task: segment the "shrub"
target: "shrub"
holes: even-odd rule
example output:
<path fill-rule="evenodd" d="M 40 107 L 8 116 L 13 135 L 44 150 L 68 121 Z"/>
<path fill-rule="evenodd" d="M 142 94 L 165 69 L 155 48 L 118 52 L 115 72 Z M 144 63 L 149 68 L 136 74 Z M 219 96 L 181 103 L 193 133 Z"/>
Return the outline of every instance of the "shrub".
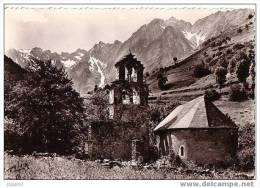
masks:
<path fill-rule="evenodd" d="M 176 65 L 178 59 L 176 58 L 178 57 L 174 57 L 173 60 Z"/>
<path fill-rule="evenodd" d="M 240 27 L 237 31 L 238 33 L 242 33 L 242 29 Z"/>
<path fill-rule="evenodd" d="M 250 19 L 254 17 L 252 16 L 254 15 L 250 14 L 248 15 L 248 19 Z"/>
<path fill-rule="evenodd" d="M 207 91 L 206 89 L 204 96 L 205 94 L 205 99 L 209 100 L 210 101 L 214 101 L 219 99 L 221 95 L 214 89 L 208 89 Z"/>
<path fill-rule="evenodd" d="M 238 133 L 238 144 L 239 142 L 238 149 L 238 165 L 241 171 L 242 170 L 250 170 L 255 168 L 255 125 L 253 124 L 249 124 L 249 123 L 245 125 L 240 127 Z"/>
<path fill-rule="evenodd" d="M 218 46 L 222 45 L 222 41 L 220 40 L 219 39 L 216 43 L 216 46 Z"/>
<path fill-rule="evenodd" d="M 221 56 L 222 54 L 221 50 L 220 52 L 219 50 L 216 54 L 216 56 Z"/>
<path fill-rule="evenodd" d="M 234 59 L 232 59 L 229 61 L 228 68 L 229 73 L 233 73 L 235 71 L 236 65 L 236 60 Z"/>
<path fill-rule="evenodd" d="M 179 156 L 180 155 L 178 155 L 173 152 L 171 152 L 170 155 L 169 160 L 171 164 L 171 166 L 176 168 L 181 167 L 185 167 L 186 166 L 184 162 L 183 162 Z"/>
<path fill-rule="evenodd" d="M 230 37 L 226 37 L 227 42 L 228 41 L 231 41 L 231 38 Z"/>
<path fill-rule="evenodd" d="M 245 90 L 243 90 L 241 86 L 239 85 L 241 84 L 235 84 L 231 86 L 230 89 L 229 96 L 229 100 L 234 101 L 235 101 L 239 102 L 247 99 L 247 96 Z"/>
<path fill-rule="evenodd" d="M 210 43 L 210 47 L 215 47 L 216 46 L 216 42 L 214 41 Z"/>
<path fill-rule="evenodd" d="M 231 54 L 232 53 L 232 49 L 227 49 L 226 52 L 226 54 Z"/>
<path fill-rule="evenodd" d="M 223 43 L 227 44 L 229 42 L 225 39 L 223 39 L 222 42 Z"/>
<path fill-rule="evenodd" d="M 238 43 L 234 45 L 233 48 L 235 50 L 241 49 L 245 47 L 246 46 L 240 43 Z"/>
<path fill-rule="evenodd" d="M 202 63 L 195 65 L 195 67 L 193 73 L 195 77 L 200 78 L 205 76 L 211 74 L 211 72 L 208 67 L 209 66 L 207 66 L 203 63 Z"/>
<path fill-rule="evenodd" d="M 150 116 L 150 120 L 155 123 L 157 124 L 161 121 L 174 110 L 177 106 L 181 105 L 181 104 L 178 100 L 174 100 L 170 102 L 168 102 L 165 104 L 154 104 L 150 105 L 150 113 L 149 111 Z"/>
<path fill-rule="evenodd" d="M 224 56 L 221 56 L 218 60 L 218 64 L 222 67 L 227 68 L 228 66 L 228 62 Z"/>
<path fill-rule="evenodd" d="M 212 59 L 211 57 L 207 57 L 205 60 L 206 63 L 210 63 Z"/>
<path fill-rule="evenodd" d="M 158 79 L 158 85 L 161 90 L 164 90 L 165 88 L 166 82 L 168 81 L 167 76 L 160 76 Z"/>
<path fill-rule="evenodd" d="M 222 67 L 218 67 L 215 71 L 216 82 L 219 86 L 219 88 L 222 88 L 223 85 L 226 81 L 226 76 L 227 72 L 226 68 Z"/>
<path fill-rule="evenodd" d="M 246 80 L 249 75 L 250 63 L 249 59 L 247 58 L 243 59 L 242 59 L 237 63 L 236 68 L 236 74 L 239 81 L 239 82 L 243 83 L 244 88 L 246 88 Z"/>

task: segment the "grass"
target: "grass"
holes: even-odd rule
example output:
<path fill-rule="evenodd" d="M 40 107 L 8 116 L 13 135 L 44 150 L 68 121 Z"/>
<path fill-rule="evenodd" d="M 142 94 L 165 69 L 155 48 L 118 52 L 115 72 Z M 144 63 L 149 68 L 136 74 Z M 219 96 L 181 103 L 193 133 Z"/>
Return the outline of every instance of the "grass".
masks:
<path fill-rule="evenodd" d="M 131 167 L 121 167 L 123 168 L 116 167 L 109 169 L 104 167 L 99 164 L 92 161 L 84 161 L 74 158 L 70 159 L 63 157 L 42 157 L 36 158 L 33 156 L 26 155 L 24 156 L 16 156 L 5 153 L 5 179 L 170 179 L 174 180 L 179 179 L 251 179 L 254 177 L 248 174 L 235 171 L 231 169 L 227 169 L 222 171 L 211 171 L 207 170 L 205 171 L 199 171 L 180 169 L 170 170 L 172 169 L 135 169 Z M 12 167 L 16 166 L 15 169 Z"/>

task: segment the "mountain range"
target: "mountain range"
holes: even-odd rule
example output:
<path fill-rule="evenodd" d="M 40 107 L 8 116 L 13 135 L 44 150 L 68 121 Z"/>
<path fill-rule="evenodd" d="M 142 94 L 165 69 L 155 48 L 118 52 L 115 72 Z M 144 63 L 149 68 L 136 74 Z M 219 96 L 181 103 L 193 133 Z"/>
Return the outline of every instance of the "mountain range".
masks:
<path fill-rule="evenodd" d="M 52 52 L 49 50 L 44 50 L 38 47 L 26 50 L 9 49 L 5 54 L 22 67 L 25 67 L 28 63 L 30 56 L 45 60 L 51 59 L 54 64 L 59 67 L 64 67 L 73 81 L 75 89 L 83 95 L 94 88 L 95 85 L 102 87 L 106 84 L 109 84 L 115 77 L 115 73 L 114 64 L 130 51 L 143 63 L 146 72 L 150 73 L 162 67 L 168 66 L 174 63 L 174 57 L 177 57 L 178 61 L 186 57 L 201 48 L 201 44 L 206 40 L 220 34 L 225 31 L 233 29 L 246 23 L 248 15 L 254 12 L 250 9 L 237 9 L 239 10 L 220 11 L 198 20 L 194 24 L 171 17 L 167 20 L 157 19 L 153 19 L 150 23 L 143 25 L 126 40 L 122 42 L 117 40 L 112 43 L 105 43 L 101 41 L 97 43 L 89 50 L 79 49 L 72 53 L 63 52 L 61 53 Z"/>

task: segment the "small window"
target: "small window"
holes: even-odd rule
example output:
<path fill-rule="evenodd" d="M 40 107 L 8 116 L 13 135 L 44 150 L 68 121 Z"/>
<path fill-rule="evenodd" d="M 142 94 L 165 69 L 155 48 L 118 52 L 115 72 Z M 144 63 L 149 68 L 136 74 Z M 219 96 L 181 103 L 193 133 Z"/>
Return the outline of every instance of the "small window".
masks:
<path fill-rule="evenodd" d="M 184 155 L 184 146 L 180 146 L 179 154 L 182 158 Z"/>

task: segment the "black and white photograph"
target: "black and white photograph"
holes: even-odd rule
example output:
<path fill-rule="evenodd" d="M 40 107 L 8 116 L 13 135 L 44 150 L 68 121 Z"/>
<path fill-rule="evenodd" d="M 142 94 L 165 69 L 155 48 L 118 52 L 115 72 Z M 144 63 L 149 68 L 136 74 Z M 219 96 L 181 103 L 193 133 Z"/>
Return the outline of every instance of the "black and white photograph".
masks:
<path fill-rule="evenodd" d="M 3 180 L 195 180 L 256 180 L 256 33 L 257 17 L 255 4 L 234 4 L 154 5 L 95 5 L 77 4 L 66 5 L 4 4 L 4 50 L 3 54 L 4 80 L 4 125 Z"/>

